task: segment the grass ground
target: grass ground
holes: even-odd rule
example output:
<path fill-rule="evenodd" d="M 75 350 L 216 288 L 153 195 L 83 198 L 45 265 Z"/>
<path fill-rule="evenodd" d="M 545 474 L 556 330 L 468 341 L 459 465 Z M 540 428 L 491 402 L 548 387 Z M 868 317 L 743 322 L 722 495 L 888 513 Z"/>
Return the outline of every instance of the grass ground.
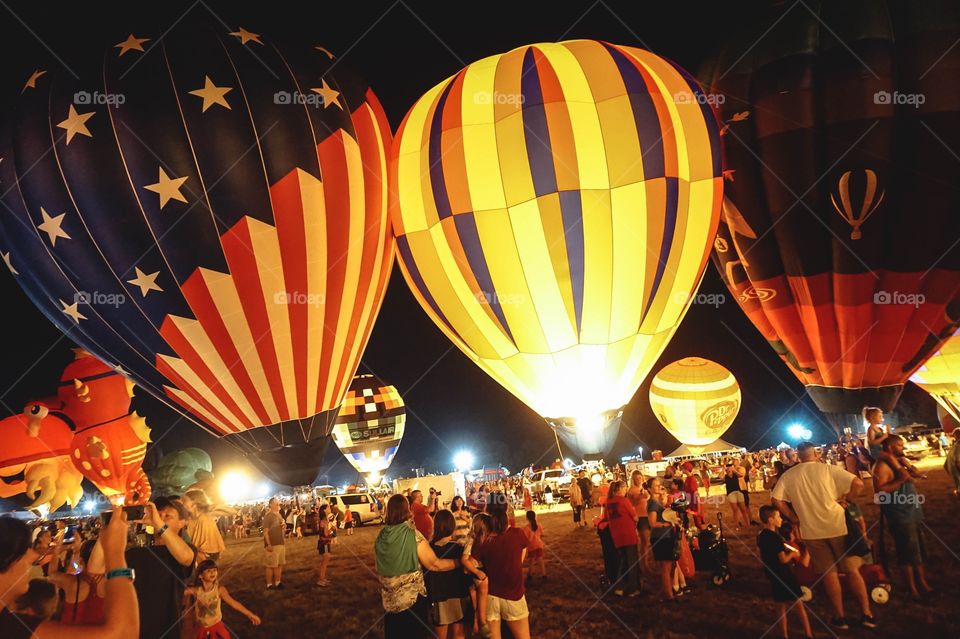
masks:
<path fill-rule="evenodd" d="M 657 579 L 651 572 L 644 575 L 646 594 L 636 599 L 619 598 L 602 591 L 599 578 L 602 568 L 599 540 L 591 528 L 574 530 L 568 509 L 541 514 L 545 535 L 548 578 L 527 588 L 533 637 L 581 639 L 648 638 L 780 638 L 774 606 L 766 601 L 768 584 L 756 555 L 756 528 L 738 533 L 727 529 L 734 578 L 721 589 L 709 584 L 709 575 L 699 574 L 691 581 L 696 590 L 677 607 L 665 611 L 657 602 Z M 263 625 L 255 629 L 245 619 L 225 607 L 225 621 L 235 635 L 244 639 L 301 637 L 374 638 L 382 636 L 381 609 L 374 567 L 373 542 L 380 527 L 368 526 L 338 540 L 328 574 L 331 586 L 314 589 L 315 537 L 289 541 L 283 591 L 265 591 L 260 539 L 230 540 L 222 564 L 222 580 L 234 596 L 263 618 Z M 928 479 L 918 486 L 926 496 L 926 535 L 930 581 L 941 593 L 932 603 L 920 604 L 910 602 L 899 574 L 892 575 L 894 587 L 889 604 L 874 607 L 879 627 L 872 631 L 856 629 L 835 634 L 823 624 L 830 616 L 824 592 L 818 591 L 809 607 L 816 637 L 960 638 L 960 582 L 955 578 L 960 562 L 959 503 L 948 495 L 949 480 L 937 460 L 931 460 Z M 877 522 L 878 511 L 869 492 L 860 498 L 869 527 Z M 753 509 L 769 500 L 768 493 L 752 494 Z M 708 515 L 715 522 L 716 506 L 709 506 Z M 855 610 L 853 602 L 848 599 L 848 614 Z M 802 636 L 793 619 L 794 636 Z M 892 542 L 888 542 L 893 571 Z"/>

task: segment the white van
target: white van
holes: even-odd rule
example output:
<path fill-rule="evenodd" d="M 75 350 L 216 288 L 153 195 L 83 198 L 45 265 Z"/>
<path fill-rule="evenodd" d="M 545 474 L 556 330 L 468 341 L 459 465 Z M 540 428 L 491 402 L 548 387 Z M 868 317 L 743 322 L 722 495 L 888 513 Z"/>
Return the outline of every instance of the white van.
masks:
<path fill-rule="evenodd" d="M 345 511 L 345 506 L 349 504 L 352 514 L 352 518 L 358 527 L 371 522 L 382 523 L 383 518 L 377 507 L 375 499 L 370 495 L 366 493 L 348 493 L 344 494 L 332 494 L 325 497 L 326 503 L 331 506 L 336 505 L 341 511 Z"/>

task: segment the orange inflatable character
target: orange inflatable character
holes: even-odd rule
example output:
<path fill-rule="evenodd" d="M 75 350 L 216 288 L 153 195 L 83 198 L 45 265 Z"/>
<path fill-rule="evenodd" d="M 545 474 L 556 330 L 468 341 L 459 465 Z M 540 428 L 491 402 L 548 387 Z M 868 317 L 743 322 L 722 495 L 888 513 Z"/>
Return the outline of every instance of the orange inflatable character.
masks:
<path fill-rule="evenodd" d="M 70 455 L 75 466 L 112 501 L 122 501 L 128 504 L 145 502 L 151 496 L 150 484 L 141 468 L 151 433 L 143 417 L 130 409 L 134 383 L 83 349 L 75 349 L 76 359 L 66 367 L 61 377 L 58 393 L 63 412 L 73 421 L 74 432 L 70 448 Z"/>
<path fill-rule="evenodd" d="M 24 506 L 28 509 L 41 509 L 45 507 L 53 512 L 66 503 L 75 508 L 83 494 L 81 485 L 82 476 L 70 461 L 71 429 L 65 420 L 49 411 L 47 406 L 39 402 L 29 403 L 23 414 L 10 416 L 0 421 L 0 452 L 0 498 L 11 498 L 24 493 L 30 501 Z"/>

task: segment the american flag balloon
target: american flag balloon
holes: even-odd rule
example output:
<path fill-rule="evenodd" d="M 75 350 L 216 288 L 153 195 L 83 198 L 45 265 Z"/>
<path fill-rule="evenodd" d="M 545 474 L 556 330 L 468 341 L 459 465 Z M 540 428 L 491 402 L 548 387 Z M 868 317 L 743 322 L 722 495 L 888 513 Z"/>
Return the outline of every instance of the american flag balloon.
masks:
<path fill-rule="evenodd" d="M 243 448 L 269 477 L 285 485 L 310 483 L 317 474 L 336 412 L 355 372 L 384 295 L 395 249 L 386 216 L 385 150 L 392 138 L 383 110 L 369 86 L 347 72 L 331 53 L 321 46 L 285 46 L 248 29 L 178 27 L 166 34 L 125 34 L 92 64 L 70 61 L 79 80 L 56 65 L 39 64 L 27 78 L 0 148 L 3 210 L 0 214 L 0 253 L 15 279 L 46 316 L 78 343 L 198 423 Z"/>

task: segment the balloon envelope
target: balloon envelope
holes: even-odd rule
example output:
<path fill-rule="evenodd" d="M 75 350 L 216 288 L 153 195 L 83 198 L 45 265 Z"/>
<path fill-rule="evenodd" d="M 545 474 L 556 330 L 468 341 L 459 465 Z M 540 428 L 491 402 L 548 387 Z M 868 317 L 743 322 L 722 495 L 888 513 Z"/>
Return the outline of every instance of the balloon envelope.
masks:
<path fill-rule="evenodd" d="M 945 411 L 956 420 L 960 420 L 960 330 L 943 344 L 939 351 L 930 357 L 910 379 L 928 393 L 938 402 L 940 408 Z"/>
<path fill-rule="evenodd" d="M 391 212 L 401 269 L 416 298 L 438 327 L 478 366 L 544 418 L 590 424 L 627 403 L 675 331 L 700 280 L 718 219 L 722 184 L 717 124 L 695 81 L 679 67 L 645 50 L 583 40 L 526 46 L 473 63 L 427 92 L 410 110 L 398 132 L 391 155 Z"/>
<path fill-rule="evenodd" d="M 406 414 L 403 401 L 395 387 L 385 384 L 374 375 L 361 375 L 354 378 L 338 414 L 332 434 L 335 443 L 345 457 L 358 472 L 365 473 L 382 472 L 389 467 L 399 448 L 405 429 Z"/>
<path fill-rule="evenodd" d="M 825 2 L 808 11 L 780 5 L 724 49 L 702 74 L 704 85 L 717 100 L 723 122 L 726 183 L 723 214 L 714 252 L 715 265 L 746 314 L 807 389 L 819 408 L 826 413 L 855 414 L 866 404 L 891 411 L 907 379 L 954 331 L 960 318 L 960 248 L 955 241 L 960 235 L 960 167 L 953 150 L 960 145 L 960 51 L 952 46 L 960 35 L 960 7 L 953 3 L 929 2 L 904 4 L 883 2 Z"/>
<path fill-rule="evenodd" d="M 741 404 L 741 391 L 737 381 L 730 371 L 715 362 L 697 357 L 688 357 L 670 364 L 659 371 L 652 380 L 650 390 L 650 403 L 655 415 L 668 431 L 682 443 L 692 447 L 704 447 L 716 441 L 731 426 L 739 411 Z"/>
<path fill-rule="evenodd" d="M 150 44 L 120 43 L 88 63 L 76 55 L 77 80 L 54 63 L 26 83 L 2 144 L 0 170 L 4 207 L 0 220 L 0 247 L 18 283 L 50 320 L 95 355 L 124 369 L 138 384 L 205 427 L 242 447 L 269 477 L 287 486 L 310 483 L 318 472 L 334 416 L 355 371 L 381 303 L 392 263 L 393 247 L 386 216 L 386 150 L 391 136 L 382 109 L 369 86 L 347 72 L 323 47 L 280 44 L 248 31 L 197 29 L 184 23 L 166 34 L 137 34 Z"/>

